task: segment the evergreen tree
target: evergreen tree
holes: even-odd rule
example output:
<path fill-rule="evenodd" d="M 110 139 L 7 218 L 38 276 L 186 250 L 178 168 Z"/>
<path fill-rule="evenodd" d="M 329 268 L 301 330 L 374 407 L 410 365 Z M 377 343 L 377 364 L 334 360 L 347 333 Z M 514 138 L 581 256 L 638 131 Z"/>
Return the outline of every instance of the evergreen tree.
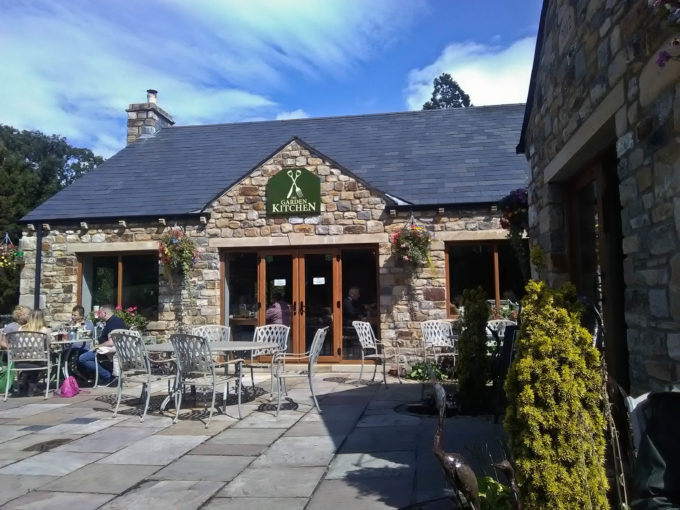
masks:
<path fill-rule="evenodd" d="M 21 235 L 21 227 L 18 223 L 19 219 L 50 197 L 104 161 L 87 149 L 71 147 L 64 138 L 57 135 L 48 136 L 38 131 L 20 131 L 10 126 L 0 125 L 0 233 L 3 237 L 6 231 L 16 245 Z M 18 303 L 19 281 L 19 271 L 0 270 L 0 313 L 8 313 Z"/>
<path fill-rule="evenodd" d="M 433 80 L 433 91 L 431 99 L 423 105 L 423 110 L 435 109 L 456 108 L 468 107 L 473 106 L 470 101 L 469 97 L 452 77 L 449 73 L 444 73 Z"/>

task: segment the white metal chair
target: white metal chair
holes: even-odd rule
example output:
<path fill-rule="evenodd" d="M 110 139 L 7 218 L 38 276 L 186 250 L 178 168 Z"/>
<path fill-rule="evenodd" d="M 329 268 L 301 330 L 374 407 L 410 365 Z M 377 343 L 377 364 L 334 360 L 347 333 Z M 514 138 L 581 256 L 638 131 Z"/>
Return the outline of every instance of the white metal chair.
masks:
<path fill-rule="evenodd" d="M 115 348 L 119 364 L 119 370 L 117 390 L 117 401 L 113 416 L 116 418 L 121 399 L 123 385 L 129 382 L 141 382 L 142 386 L 142 392 L 140 395 L 140 403 L 144 398 L 144 409 L 139 422 L 143 422 L 148 410 L 151 388 L 151 369 L 150 362 L 145 345 L 141 337 L 136 331 L 126 330 L 115 330 L 110 334 Z"/>
<path fill-rule="evenodd" d="M 191 333 L 192 335 L 204 337 L 210 342 L 229 342 L 231 337 L 230 331 L 230 327 L 222 325 L 203 325 L 192 328 Z"/>
<path fill-rule="evenodd" d="M 517 325 L 517 322 L 507 319 L 494 319 L 488 321 L 486 326 L 487 338 L 487 346 L 494 349 L 499 348 L 504 337 L 506 327 L 510 325 Z"/>
<path fill-rule="evenodd" d="M 175 388 L 175 403 L 176 413 L 173 423 L 178 422 L 184 386 L 188 384 L 195 385 L 205 384 L 212 387 L 212 400 L 208 420 L 205 425 L 206 429 L 210 423 L 215 405 L 216 385 L 220 382 L 224 382 L 223 405 L 226 413 L 226 405 L 229 386 L 229 382 L 235 381 L 237 389 L 238 415 L 241 420 L 241 380 L 242 358 L 223 363 L 215 363 L 209 342 L 203 337 L 184 334 L 174 334 L 169 337 L 175 352 L 177 367 L 177 374 Z M 225 368 L 227 364 L 235 364 L 235 374 L 228 374 L 218 375 L 217 370 L 221 368 Z"/>
<path fill-rule="evenodd" d="M 111 362 L 113 366 L 112 371 L 112 377 L 117 377 L 119 370 L 119 360 L 116 354 L 115 346 L 112 348 L 108 346 L 100 347 L 97 345 L 95 339 L 95 344 L 93 348 L 97 350 L 97 354 L 95 358 L 95 378 L 93 388 L 98 388 L 99 370 L 99 360 Z M 138 330 L 124 329 L 119 329 L 111 331 L 110 336 L 118 332 L 125 332 L 131 335 L 138 336 L 141 340 L 141 334 Z M 99 350 L 106 351 L 100 353 Z"/>
<path fill-rule="evenodd" d="M 421 329 L 423 340 L 423 349 L 425 358 L 431 357 L 436 363 L 441 357 L 452 357 L 455 368 L 456 358 L 455 346 L 456 338 L 451 321 L 441 320 L 428 320 L 421 322 Z"/>
<path fill-rule="evenodd" d="M 44 333 L 40 332 L 24 331 L 17 331 L 6 334 L 8 346 L 7 351 L 7 368 L 8 372 L 6 381 L 4 401 L 6 401 L 8 396 L 10 386 L 16 372 L 46 371 L 46 379 L 45 400 L 48 396 L 50 383 L 51 361 L 48 336 Z M 16 365 L 23 364 L 22 368 Z"/>
<path fill-rule="evenodd" d="M 362 380 L 365 359 L 373 360 L 374 364 L 374 373 L 371 380 L 374 381 L 377 369 L 377 364 L 380 363 L 383 368 L 383 381 L 387 386 L 386 373 L 386 364 L 389 356 L 386 350 L 387 346 L 382 342 L 376 338 L 370 323 L 363 321 L 353 321 L 352 324 L 356 331 L 361 347 L 361 367 L 359 380 Z M 402 383 L 400 376 L 400 363 L 401 359 L 397 344 L 390 347 L 395 352 L 393 356 L 397 365 L 397 377 L 400 383 Z"/>
<path fill-rule="evenodd" d="M 285 353 L 287 349 L 290 327 L 282 324 L 268 324 L 270 325 L 258 326 L 254 330 L 253 342 L 262 343 L 275 342 L 278 346 L 276 350 L 268 349 L 259 349 L 251 351 L 250 363 L 244 364 L 245 368 L 250 368 L 250 372 L 253 390 L 255 388 L 254 377 L 254 368 L 270 368 L 271 388 L 270 392 L 273 396 L 274 364 L 274 356 L 278 353 Z M 268 364 L 261 364 L 255 363 L 255 358 L 262 355 L 272 355 L 272 362 Z"/>
<path fill-rule="evenodd" d="M 275 357 L 278 398 L 276 415 L 278 416 L 281 403 L 281 397 L 282 393 L 287 394 L 285 379 L 289 377 L 300 377 L 300 373 L 285 373 L 285 361 L 292 361 L 296 362 L 308 358 L 307 375 L 311 394 L 316 408 L 321 414 L 321 410 L 316 397 L 313 386 L 313 368 L 317 361 L 323 346 L 329 327 L 327 326 L 322 328 L 317 329 L 309 351 L 301 354 L 295 354 L 283 352 L 278 353 Z"/>

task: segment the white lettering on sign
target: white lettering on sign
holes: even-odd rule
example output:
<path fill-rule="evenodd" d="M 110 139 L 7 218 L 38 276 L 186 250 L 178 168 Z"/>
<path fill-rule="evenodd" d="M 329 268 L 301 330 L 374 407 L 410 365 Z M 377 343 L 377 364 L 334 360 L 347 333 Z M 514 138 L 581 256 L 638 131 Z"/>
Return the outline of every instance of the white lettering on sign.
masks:
<path fill-rule="evenodd" d="M 286 279 L 275 279 L 273 285 L 277 287 L 285 287 L 286 285 Z"/>
<path fill-rule="evenodd" d="M 313 285 L 324 285 L 325 283 L 325 277 L 314 277 L 313 280 Z"/>

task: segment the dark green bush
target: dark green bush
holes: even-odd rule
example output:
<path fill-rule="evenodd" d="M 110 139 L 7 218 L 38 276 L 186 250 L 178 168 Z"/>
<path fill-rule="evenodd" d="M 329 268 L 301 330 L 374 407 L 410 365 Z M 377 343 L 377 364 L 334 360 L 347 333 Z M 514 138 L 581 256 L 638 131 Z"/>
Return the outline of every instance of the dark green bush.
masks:
<path fill-rule="evenodd" d="M 463 293 L 464 314 L 462 320 L 462 330 L 458 342 L 458 368 L 459 393 L 458 397 L 463 413 L 473 413 L 483 411 L 488 407 L 489 402 L 486 385 L 489 375 L 489 365 L 486 346 L 486 326 L 490 311 L 484 290 L 480 287 L 474 289 L 466 289 Z"/>
<path fill-rule="evenodd" d="M 425 360 L 425 361 L 414 363 L 407 377 L 415 380 L 430 381 L 432 375 L 434 375 L 439 382 L 450 378 L 450 375 L 440 360 L 437 364 L 431 360 Z"/>
<path fill-rule="evenodd" d="M 505 384 L 509 404 L 505 420 L 505 427 L 510 436 L 509 445 L 517 467 L 516 477 L 520 487 L 520 496 L 525 510 L 594 509 L 609 508 L 606 497 L 607 485 L 604 466 L 604 442 L 605 421 L 601 410 L 602 400 L 602 381 L 599 352 L 592 346 L 592 336 L 580 324 L 581 311 L 575 300 L 574 288 L 570 284 L 557 291 L 548 289 L 543 282 L 530 281 L 527 285 L 527 293 L 523 301 L 522 323 L 516 346 L 517 351 Z"/>

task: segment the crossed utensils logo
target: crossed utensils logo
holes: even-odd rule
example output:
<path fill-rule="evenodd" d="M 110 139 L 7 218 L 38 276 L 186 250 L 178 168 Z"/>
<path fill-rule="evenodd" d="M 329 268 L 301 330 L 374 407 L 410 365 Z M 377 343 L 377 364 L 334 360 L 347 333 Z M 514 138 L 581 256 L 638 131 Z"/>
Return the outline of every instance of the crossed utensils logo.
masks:
<path fill-rule="evenodd" d="M 302 173 L 300 169 L 296 169 L 294 174 L 292 170 L 288 170 L 287 175 L 291 178 L 292 184 L 286 197 L 288 200 L 292 195 L 294 191 L 298 198 L 303 198 L 303 193 L 301 189 L 297 184 L 297 181 L 301 174 Z"/>

